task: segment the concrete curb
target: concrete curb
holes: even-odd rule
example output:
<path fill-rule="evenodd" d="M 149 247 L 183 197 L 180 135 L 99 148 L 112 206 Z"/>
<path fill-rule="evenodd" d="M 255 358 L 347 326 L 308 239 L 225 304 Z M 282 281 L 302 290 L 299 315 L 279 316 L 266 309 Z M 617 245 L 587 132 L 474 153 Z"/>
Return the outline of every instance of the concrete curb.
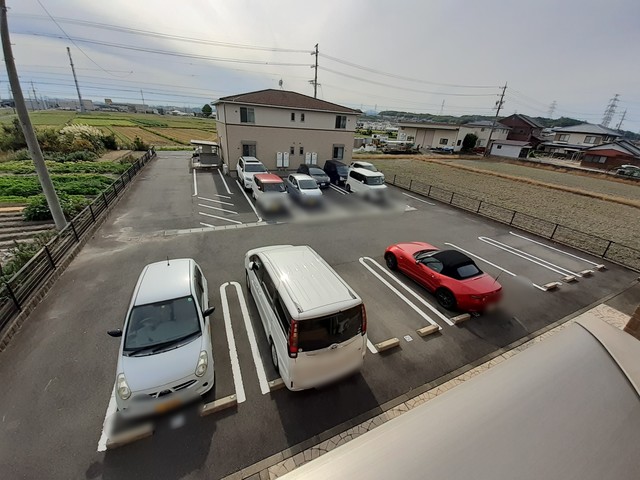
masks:
<path fill-rule="evenodd" d="M 397 347 L 400 343 L 398 338 L 391 338 L 389 339 L 379 343 L 375 344 L 375 347 L 379 353 L 389 349 Z"/>
<path fill-rule="evenodd" d="M 439 331 L 440 329 L 438 325 L 430 325 L 425 327 L 424 327 L 417 330 L 416 331 L 421 338 Z"/>
<path fill-rule="evenodd" d="M 231 395 L 214 401 L 203 405 L 200 412 L 200 416 L 204 416 L 223 410 L 237 406 L 237 399 L 236 395 Z"/>
<path fill-rule="evenodd" d="M 4 351 L 7 347 L 14 335 L 18 332 L 25 320 L 36 307 L 41 302 L 60 276 L 64 273 L 71 262 L 84 246 L 94 235 L 97 230 L 104 223 L 111 213 L 113 209 L 120 201 L 127 192 L 130 186 L 134 184 L 139 175 L 136 175 L 131 179 L 111 202 L 102 216 L 93 223 L 85 233 L 81 240 L 72 248 L 60 262 L 49 278 L 39 289 L 38 292 L 23 305 L 21 313 L 4 327 L 0 334 L 0 353 Z M 147 165 L 156 157 L 154 155 L 143 167 Z"/>
<path fill-rule="evenodd" d="M 153 428 L 151 424 L 143 424 L 113 436 L 107 442 L 107 450 L 111 450 L 151 436 L 154 432 Z"/>
<path fill-rule="evenodd" d="M 466 313 L 454 317 L 452 318 L 451 319 L 452 322 L 457 325 L 470 319 L 471 317 L 472 316 L 468 313 Z"/>

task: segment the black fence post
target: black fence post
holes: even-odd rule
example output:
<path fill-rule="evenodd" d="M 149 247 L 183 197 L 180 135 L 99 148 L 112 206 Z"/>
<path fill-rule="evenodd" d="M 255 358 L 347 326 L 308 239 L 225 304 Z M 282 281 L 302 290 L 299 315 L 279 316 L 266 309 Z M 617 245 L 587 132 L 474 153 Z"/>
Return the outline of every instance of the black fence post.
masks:
<path fill-rule="evenodd" d="M 77 242 L 81 241 L 80 240 L 79 236 L 78 236 L 77 232 L 73 223 L 73 221 L 70 221 L 69 223 L 71 227 Z"/>
<path fill-rule="evenodd" d="M 558 224 L 556 223 L 552 232 L 551 236 L 548 238 L 553 239 L 555 234 L 558 227 Z"/>
<path fill-rule="evenodd" d="M 427 197 L 430 197 L 431 189 L 432 189 L 432 185 L 429 185 L 428 191 L 427 193 Z"/>
<path fill-rule="evenodd" d="M 476 210 L 476 213 L 479 213 L 481 209 L 482 201 L 481 199 L 478 204 L 478 206 Z"/>
<path fill-rule="evenodd" d="M 51 254 L 49 249 L 47 245 L 44 246 L 45 251 L 50 263 L 54 270 L 56 267 L 56 265 Z"/>
<path fill-rule="evenodd" d="M 91 204 L 89 204 L 89 211 L 90 211 L 93 222 L 94 223 L 96 222 L 96 218 L 92 208 Z"/>
<path fill-rule="evenodd" d="M 515 211 L 514 210 L 511 218 L 511 219 L 509 223 L 509 225 L 513 225 L 512 224 L 515 218 L 517 212 Z"/>
<path fill-rule="evenodd" d="M 396 176 L 394 173 L 393 182 L 392 182 L 394 186 L 396 182 Z"/>
<path fill-rule="evenodd" d="M 102 193 L 102 196 L 105 203 L 105 207 L 108 206 L 108 201 L 104 190 Z"/>
<path fill-rule="evenodd" d="M 410 180 L 409 188 L 408 188 L 411 192 L 412 186 L 412 179 L 410 179 Z"/>
<path fill-rule="evenodd" d="M 5 286 L 11 297 L 15 305 L 19 311 L 23 311 L 22 310 L 21 306 L 9 284 L 5 282 Z"/>
<path fill-rule="evenodd" d="M 601 256 L 601 257 L 605 258 L 608 251 L 610 247 L 613 243 L 614 242 L 610 240 L 605 250 Z"/>
<path fill-rule="evenodd" d="M 130 170 L 132 169 L 128 169 L 127 172 L 129 179 L 130 183 L 132 178 Z"/>
<path fill-rule="evenodd" d="M 116 180 L 113 184 L 113 189 L 116 197 L 118 196 L 117 183 L 118 180 Z"/>
<path fill-rule="evenodd" d="M 452 192 L 451 195 L 449 202 L 449 204 L 453 204 L 452 203 L 454 196 L 455 192 Z"/>

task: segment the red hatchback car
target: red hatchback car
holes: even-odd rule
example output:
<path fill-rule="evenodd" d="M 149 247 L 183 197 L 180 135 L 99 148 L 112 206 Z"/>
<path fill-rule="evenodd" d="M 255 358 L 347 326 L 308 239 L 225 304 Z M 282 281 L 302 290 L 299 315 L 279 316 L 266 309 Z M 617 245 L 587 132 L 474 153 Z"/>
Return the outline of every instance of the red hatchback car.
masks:
<path fill-rule="evenodd" d="M 473 260 L 466 255 L 456 250 L 440 250 L 431 244 L 420 242 L 392 244 L 385 251 L 384 257 L 388 268 L 392 270 L 399 270 L 434 293 L 439 304 L 446 309 L 473 312 L 480 312 L 499 301 L 502 293 L 502 286 L 493 278 L 479 269 Z"/>

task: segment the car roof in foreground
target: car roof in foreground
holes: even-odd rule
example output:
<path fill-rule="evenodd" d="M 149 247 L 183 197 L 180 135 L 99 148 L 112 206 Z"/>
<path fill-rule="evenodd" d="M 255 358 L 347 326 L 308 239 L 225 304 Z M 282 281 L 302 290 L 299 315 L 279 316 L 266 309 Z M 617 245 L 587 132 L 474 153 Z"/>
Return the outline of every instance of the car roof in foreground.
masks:
<path fill-rule="evenodd" d="M 288 291 L 298 310 L 301 319 L 318 314 L 323 314 L 318 310 L 343 303 L 346 308 L 360 304 L 361 300 L 320 256 L 314 250 L 307 246 L 283 246 L 282 248 L 272 249 L 262 252 L 263 256 L 267 259 L 272 270 L 280 284 Z M 332 303 L 327 306 L 327 299 L 331 299 Z"/>
<path fill-rule="evenodd" d="M 261 173 L 255 175 L 254 178 L 257 178 L 264 183 L 281 183 L 283 182 L 282 178 L 275 174 L 269 173 Z"/>
<path fill-rule="evenodd" d="M 472 259 L 463 253 L 456 250 L 440 250 L 432 255 L 433 258 L 437 258 L 443 265 L 453 267 L 470 263 L 474 263 Z"/>
<path fill-rule="evenodd" d="M 360 173 L 364 176 L 373 177 L 378 177 L 382 176 L 382 173 L 378 171 L 374 172 L 368 169 L 359 167 L 355 167 L 350 170 Z"/>
<path fill-rule="evenodd" d="M 314 180 L 312 176 L 306 174 L 300 173 L 293 173 L 289 175 L 299 180 Z"/>
<path fill-rule="evenodd" d="M 256 157 L 250 156 L 245 156 L 241 157 L 245 162 L 256 163 L 262 163 Z"/>
<path fill-rule="evenodd" d="M 531 480 L 561 478 L 587 480 L 640 478 L 640 466 L 637 449 L 640 444 L 640 341 L 592 316 L 570 325 L 560 332 L 438 396 L 283 476 L 282 480 L 310 480 L 367 478 L 373 480 L 400 478 L 408 480 L 431 478 L 454 480 L 487 478 Z"/>
<path fill-rule="evenodd" d="M 146 266 L 141 275 L 134 303 L 135 306 L 158 302 L 187 296 L 191 294 L 191 265 L 192 259 L 172 259 L 150 264 Z"/>

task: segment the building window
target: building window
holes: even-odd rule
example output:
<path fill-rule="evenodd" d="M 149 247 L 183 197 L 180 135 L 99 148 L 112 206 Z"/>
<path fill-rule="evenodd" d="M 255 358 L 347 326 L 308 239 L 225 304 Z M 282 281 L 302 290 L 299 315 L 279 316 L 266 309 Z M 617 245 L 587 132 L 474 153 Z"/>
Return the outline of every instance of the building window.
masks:
<path fill-rule="evenodd" d="M 502 145 L 498 144 L 500 145 L 497 145 L 497 149 L 502 149 Z"/>
<path fill-rule="evenodd" d="M 601 163 L 605 163 L 607 159 L 607 157 L 605 156 L 600 156 L 598 162 Z"/>
<path fill-rule="evenodd" d="M 585 139 L 584 143 L 591 144 L 595 144 L 597 140 L 597 137 L 595 136 L 586 136 Z"/>
<path fill-rule="evenodd" d="M 408 136 L 407 139 L 407 141 L 412 142 L 416 139 L 412 136 Z"/>
<path fill-rule="evenodd" d="M 292 146 L 290 148 L 290 155 L 295 155 L 295 148 L 296 147 Z"/>
<path fill-rule="evenodd" d="M 335 127 L 337 129 L 346 129 L 347 117 L 344 115 L 338 115 L 336 116 Z"/>
<path fill-rule="evenodd" d="M 254 108 L 242 107 L 240 107 L 240 119 L 241 123 L 255 123 L 255 119 Z"/>
<path fill-rule="evenodd" d="M 305 115 L 306 114 L 302 113 L 300 115 L 300 121 L 303 122 L 305 121 Z"/>
<path fill-rule="evenodd" d="M 301 146 L 299 148 L 299 153 L 300 155 L 304 155 L 304 148 L 305 147 Z"/>
<path fill-rule="evenodd" d="M 344 157 L 344 146 L 342 145 L 333 145 L 333 159 L 342 160 Z"/>
<path fill-rule="evenodd" d="M 295 112 L 291 112 L 291 121 L 294 122 L 295 120 Z"/>
<path fill-rule="evenodd" d="M 256 143 L 254 142 L 242 142 L 242 156 L 244 156 L 257 157 L 256 148 Z"/>
<path fill-rule="evenodd" d="M 560 134 L 557 139 L 558 141 L 562 141 L 567 142 L 569 139 L 569 134 Z"/>
<path fill-rule="evenodd" d="M 447 145 L 448 143 L 448 139 L 446 138 L 442 138 L 439 140 L 439 144 L 442 145 Z"/>

